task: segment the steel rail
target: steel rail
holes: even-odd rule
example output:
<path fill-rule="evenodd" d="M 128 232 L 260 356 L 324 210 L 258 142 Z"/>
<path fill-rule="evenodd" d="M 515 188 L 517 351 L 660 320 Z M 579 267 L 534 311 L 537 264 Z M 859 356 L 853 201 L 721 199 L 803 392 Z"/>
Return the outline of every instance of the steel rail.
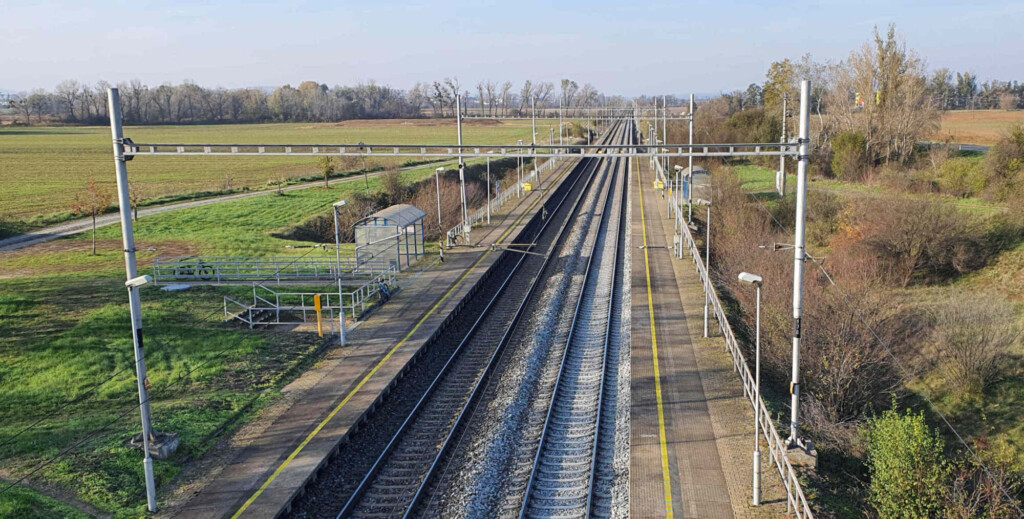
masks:
<path fill-rule="evenodd" d="M 348 516 L 355 512 L 357 507 L 388 459 L 413 423 L 420 415 L 428 400 L 432 397 L 471 338 L 475 335 L 480 324 L 489 314 L 496 301 L 502 296 L 528 255 L 520 255 L 515 265 L 510 273 L 463 337 L 455 350 L 394 435 L 337 516 L 339 518 Z M 588 186 L 592 175 L 587 174 L 588 170 L 592 172 L 597 161 L 591 161 L 577 166 L 583 168 L 551 212 L 558 212 L 575 187 L 583 177 L 587 177 Z M 569 211 L 561 227 L 556 234 L 552 243 L 552 251 L 561 242 L 565 230 L 586 190 L 586 185 L 580 192 L 575 204 Z M 478 381 L 487 376 L 496 357 L 501 350 L 516 322 L 513 317 L 513 324 L 504 334 L 484 371 L 478 377 Z M 541 267 L 537 276 L 531 284 L 517 315 L 521 314 L 521 310 L 529 299 L 547 264 L 547 258 Z M 536 236 L 543 234 L 547 229 L 551 219 L 544 221 Z M 471 392 L 469 399 L 474 398 Z"/>
<path fill-rule="evenodd" d="M 568 363 L 576 345 L 580 312 L 585 302 L 591 305 L 594 301 L 582 296 L 589 291 L 592 299 L 600 282 L 599 264 L 595 266 L 594 259 L 601 236 L 592 246 L 586 269 L 581 296 L 577 301 L 551 398 L 520 510 L 519 518 L 529 517 L 537 482 L 542 472 L 540 468 L 545 459 L 552 423 L 559 405 L 573 396 L 562 394 L 566 387 L 565 377 Z M 611 261 L 609 298 L 604 320 L 605 326 L 599 370 L 600 374 L 593 416 L 594 421 L 593 434 L 589 451 L 591 456 L 587 481 L 587 494 L 584 509 L 587 515 L 591 514 L 595 470 L 600 431 L 609 346 L 613 331 L 612 323 L 613 301 L 618 291 L 615 285 L 617 278 L 616 272 L 618 268 L 626 203 L 624 196 L 619 198 L 619 213 L 614 215 L 612 209 L 615 203 L 615 178 L 611 178 L 599 229 L 604 228 L 607 234 L 610 219 L 615 216 L 619 217 L 618 228 L 615 233 L 615 242 L 611 250 Z M 609 167 L 617 177 L 621 175 L 621 161 L 617 160 Z M 608 244 L 606 239 L 601 245 L 607 248 Z"/>
<path fill-rule="evenodd" d="M 473 394 L 461 411 L 455 423 L 451 428 L 426 475 L 422 480 L 413 499 L 403 515 L 403 519 L 409 518 L 416 510 L 420 502 L 425 497 L 427 488 L 434 478 L 439 465 L 446 456 L 456 434 L 470 415 L 469 411 L 478 397 L 482 388 L 486 387 L 485 380 L 482 376 L 473 389 Z M 563 241 L 568 224 L 575 218 L 568 216 L 561 226 L 555 244 L 550 248 L 545 260 L 532 284 L 528 293 L 517 310 L 512 322 L 508 327 L 502 338 L 501 348 L 504 349 L 522 318 L 532 296 L 549 264 L 558 243 Z M 597 175 L 597 170 L 601 165 L 601 161 L 593 161 L 593 167 L 586 187 L 582 189 L 570 213 L 578 215 L 577 211 L 585 197 L 586 191 L 590 189 Z M 501 357 L 496 353 L 489 363 L 487 369 L 491 372 Z M 605 137 L 610 139 L 621 130 L 615 129 Z"/>

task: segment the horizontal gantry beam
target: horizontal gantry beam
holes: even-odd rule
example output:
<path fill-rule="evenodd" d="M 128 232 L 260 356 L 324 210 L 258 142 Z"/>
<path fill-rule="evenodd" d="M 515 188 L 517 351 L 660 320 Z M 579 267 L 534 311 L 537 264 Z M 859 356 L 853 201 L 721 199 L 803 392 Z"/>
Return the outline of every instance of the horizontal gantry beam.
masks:
<path fill-rule="evenodd" d="M 127 159 L 137 156 L 293 156 L 300 157 L 331 156 L 386 157 L 455 157 L 476 158 L 491 157 L 495 158 L 518 157 L 539 158 L 562 157 L 602 157 L 610 154 L 653 157 L 725 157 L 797 155 L 797 144 L 764 143 L 686 144 L 660 145 L 657 149 L 643 145 L 513 145 L 475 146 L 400 144 L 224 144 L 202 143 L 135 143 L 125 142 L 124 154 Z"/>

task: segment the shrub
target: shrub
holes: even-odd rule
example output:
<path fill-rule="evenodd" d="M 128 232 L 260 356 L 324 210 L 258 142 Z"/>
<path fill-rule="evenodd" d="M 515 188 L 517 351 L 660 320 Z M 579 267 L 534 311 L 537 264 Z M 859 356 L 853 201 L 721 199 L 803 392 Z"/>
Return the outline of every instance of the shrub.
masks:
<path fill-rule="evenodd" d="M 850 253 L 865 255 L 868 263 L 874 265 L 883 280 L 904 288 L 917 277 L 925 281 L 945 278 L 973 270 L 982 266 L 992 251 L 984 238 L 984 232 L 978 220 L 960 211 L 950 203 L 931 199 L 900 197 L 883 197 L 857 203 L 853 233 L 861 239 L 850 242 Z"/>
<path fill-rule="evenodd" d="M 934 316 L 936 328 L 933 333 L 933 339 L 939 350 L 949 383 L 956 392 L 967 397 L 980 395 L 988 384 L 996 380 L 1012 345 L 1020 335 L 1012 306 L 998 299 L 982 294 L 958 295 L 936 311 Z"/>
<path fill-rule="evenodd" d="M 979 195 L 984 192 L 988 182 L 980 160 L 972 157 L 956 157 L 944 161 L 938 169 L 937 182 L 942 192 L 958 197 L 969 197 Z"/>
<path fill-rule="evenodd" d="M 840 180 L 859 180 L 863 175 L 868 165 L 868 159 L 865 151 L 866 147 L 866 139 L 860 133 L 852 131 L 838 133 L 832 140 L 833 155 L 831 164 L 833 173 Z"/>
<path fill-rule="evenodd" d="M 947 492 L 945 484 L 950 470 L 943 458 L 944 441 L 937 434 L 929 429 L 922 414 L 901 413 L 893 408 L 869 420 L 862 429 L 865 442 L 870 479 L 869 501 L 881 518 L 936 518 L 944 516 L 944 503 Z"/>
<path fill-rule="evenodd" d="M 845 207 L 838 195 L 827 191 L 816 191 L 808 191 L 807 202 L 807 237 L 813 243 L 819 246 L 827 246 L 834 232 L 838 231 L 841 215 Z"/>
<path fill-rule="evenodd" d="M 1013 447 L 1008 445 L 991 445 L 984 437 L 974 445 L 978 457 L 965 457 L 953 470 L 946 515 L 951 519 L 996 519 L 1019 516 L 1020 497 L 1024 488 L 1024 468 Z"/>
<path fill-rule="evenodd" d="M 393 167 L 386 170 L 381 176 L 381 187 L 388 200 L 388 205 L 392 205 L 405 203 L 410 195 L 410 187 L 403 181 L 401 170 L 397 168 Z"/>
<path fill-rule="evenodd" d="M 995 195 L 997 199 L 1004 199 L 1015 189 L 1019 174 L 1024 170 L 1024 125 L 1018 124 L 1012 128 L 999 142 L 990 149 L 985 158 L 985 166 L 994 182 L 998 183 L 1000 188 Z"/>
<path fill-rule="evenodd" d="M 890 307 L 884 298 L 871 295 L 868 287 L 848 286 L 844 288 L 848 297 L 835 290 L 810 286 L 805 290 L 803 338 L 808 347 L 802 353 L 802 385 L 808 396 L 812 397 L 820 403 L 823 417 L 833 425 L 860 421 L 870 405 L 884 405 L 892 393 L 901 387 L 902 381 L 885 348 L 862 323 L 861 316 L 884 337 L 887 343 L 891 343 L 884 316 Z"/>

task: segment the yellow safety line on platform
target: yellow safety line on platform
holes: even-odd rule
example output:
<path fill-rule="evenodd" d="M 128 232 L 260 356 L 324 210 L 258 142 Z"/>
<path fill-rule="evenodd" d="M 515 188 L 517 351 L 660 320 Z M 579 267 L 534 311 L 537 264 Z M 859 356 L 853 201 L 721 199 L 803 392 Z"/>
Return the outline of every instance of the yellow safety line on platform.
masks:
<path fill-rule="evenodd" d="M 491 250 L 487 250 L 460 277 L 456 282 L 414 326 L 399 342 L 388 351 L 385 355 L 360 381 L 290 454 L 242 506 L 232 515 L 232 519 L 237 519 L 268 487 L 307 445 L 368 381 L 391 356 L 397 351 L 461 284 L 472 271 L 490 254 Z M 501 242 L 533 208 L 544 196 L 538 196 L 530 205 L 506 230 L 497 241 Z M 555 178 L 556 182 L 572 168 L 567 168 Z"/>
<path fill-rule="evenodd" d="M 647 299 L 649 314 L 653 361 L 653 369 L 657 407 L 664 492 L 666 518 L 673 518 L 673 512 L 670 471 L 667 447 L 663 402 L 660 379 L 656 331 L 654 315 L 651 280 L 647 242 L 646 224 L 643 200 L 643 185 L 640 176 L 639 158 L 637 158 L 637 173 L 641 216 L 647 291 Z"/>

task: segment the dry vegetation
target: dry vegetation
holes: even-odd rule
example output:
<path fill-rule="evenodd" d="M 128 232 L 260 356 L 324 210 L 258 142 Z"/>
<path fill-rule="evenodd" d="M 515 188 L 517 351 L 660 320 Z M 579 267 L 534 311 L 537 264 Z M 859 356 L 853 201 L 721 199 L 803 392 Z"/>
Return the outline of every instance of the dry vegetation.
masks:
<path fill-rule="evenodd" d="M 1024 124 L 1024 110 L 959 110 L 943 112 L 939 129 L 930 136 L 932 140 L 940 142 L 949 141 L 959 143 L 986 145 L 995 145 L 1015 125 Z"/>

